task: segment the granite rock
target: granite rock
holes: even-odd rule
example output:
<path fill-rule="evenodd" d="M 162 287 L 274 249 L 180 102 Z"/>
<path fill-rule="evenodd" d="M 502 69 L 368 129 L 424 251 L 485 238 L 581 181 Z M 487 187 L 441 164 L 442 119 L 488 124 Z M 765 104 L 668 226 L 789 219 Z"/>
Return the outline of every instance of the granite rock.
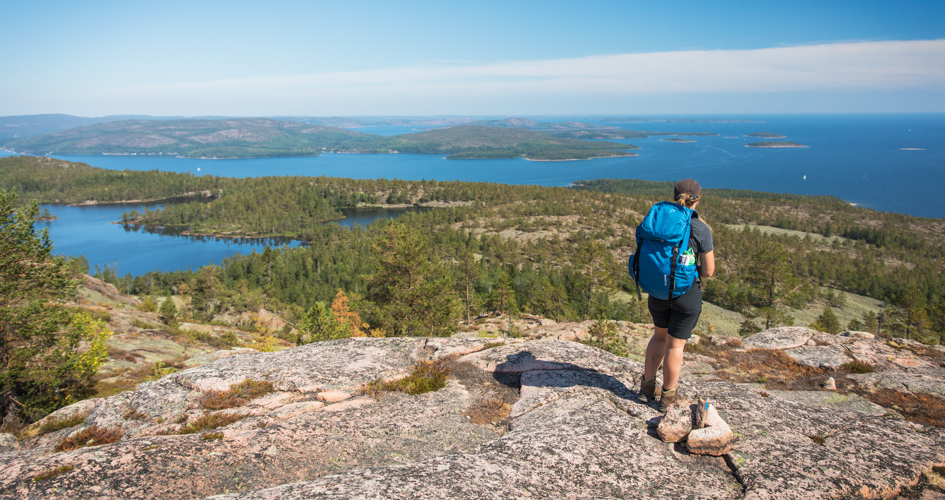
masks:
<path fill-rule="evenodd" d="M 814 335 L 815 331 L 807 328 L 799 327 L 781 327 L 771 329 L 755 334 L 743 339 L 743 344 L 745 348 L 776 349 L 787 349 L 799 347 L 805 345 Z"/>

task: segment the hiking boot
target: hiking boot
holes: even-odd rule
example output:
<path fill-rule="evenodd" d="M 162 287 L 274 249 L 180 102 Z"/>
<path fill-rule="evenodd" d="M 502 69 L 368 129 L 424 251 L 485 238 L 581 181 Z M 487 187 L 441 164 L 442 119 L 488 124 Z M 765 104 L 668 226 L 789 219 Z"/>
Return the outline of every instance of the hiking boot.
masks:
<path fill-rule="evenodd" d="M 645 380 L 641 374 L 641 385 L 638 394 L 643 398 L 646 403 L 656 402 L 659 395 L 655 376 Z"/>
<path fill-rule="evenodd" d="M 661 392 L 661 396 L 659 402 L 659 412 L 665 413 L 670 405 L 677 400 L 677 394 L 678 386 L 671 390 L 666 390 L 664 387 Z"/>

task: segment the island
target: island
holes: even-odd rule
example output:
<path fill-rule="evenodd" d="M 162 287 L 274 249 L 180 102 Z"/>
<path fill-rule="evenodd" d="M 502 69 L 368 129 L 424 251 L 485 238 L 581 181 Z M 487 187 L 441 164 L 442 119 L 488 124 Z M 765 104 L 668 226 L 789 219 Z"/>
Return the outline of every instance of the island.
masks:
<path fill-rule="evenodd" d="M 779 141 L 762 141 L 764 142 L 759 142 L 747 144 L 746 147 L 763 148 L 807 148 L 808 146 L 793 142 Z"/>
<path fill-rule="evenodd" d="M 675 138 L 661 139 L 662 141 L 680 143 L 693 143 L 697 141 L 693 140 L 683 139 L 677 137 L 673 137 Z"/>
<path fill-rule="evenodd" d="M 753 132 L 755 133 L 746 134 L 746 137 L 768 138 L 772 139 L 779 138 L 784 138 L 787 136 L 769 132 Z"/>
<path fill-rule="evenodd" d="M 201 159 L 248 158 L 311 156 L 330 153 L 391 154 L 431 154 L 446 155 L 450 159 L 506 159 L 521 158 L 551 160 L 565 160 L 620 156 L 628 156 L 627 150 L 637 149 L 636 145 L 558 137 L 530 129 L 505 126 L 462 125 L 388 137 L 331 126 L 262 118 L 209 120 L 130 120 L 96 124 L 45 135 L 8 141 L 0 145 L 25 154 L 167 156 Z M 514 122 L 520 125 L 531 125 L 525 122 Z"/>

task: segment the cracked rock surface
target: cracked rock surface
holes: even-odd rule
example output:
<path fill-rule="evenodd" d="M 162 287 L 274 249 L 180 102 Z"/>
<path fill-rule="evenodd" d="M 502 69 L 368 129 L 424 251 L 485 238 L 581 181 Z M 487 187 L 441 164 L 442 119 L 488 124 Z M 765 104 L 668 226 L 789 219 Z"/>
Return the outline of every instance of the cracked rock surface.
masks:
<path fill-rule="evenodd" d="M 826 409 L 776 397 L 765 397 L 733 383 L 683 378 L 681 392 L 709 400 L 736 435 L 731 452 L 721 457 L 689 455 L 682 445 L 661 442 L 650 423 L 661 414 L 638 400 L 635 390 L 643 365 L 579 343 L 557 340 L 532 340 L 485 349 L 487 339 L 364 338 L 322 342 L 274 353 L 247 354 L 224 358 L 138 386 L 138 390 L 63 408 L 58 415 L 88 414 L 84 423 L 0 449 L 0 498 L 159 498 L 166 500 L 214 497 L 227 500 L 276 499 L 408 498 L 415 499 L 594 498 L 819 499 L 848 497 L 890 498 L 934 465 L 945 463 L 945 433 L 940 429 L 839 408 Z M 378 399 L 358 395 L 358 387 L 371 380 L 401 378 L 417 360 L 443 359 L 459 368 L 443 390 L 414 396 L 391 392 Z M 248 379 L 270 382 L 276 390 L 234 408 L 210 411 L 199 408 L 202 396 Z M 118 442 L 57 453 L 52 449 L 58 440 L 91 424 L 124 430 Z M 240 420 L 212 430 L 223 435 L 207 439 L 208 433 L 173 434 L 203 415 L 241 413 Z M 499 426 L 470 417 L 470 408 L 518 392 Z M 37 476 L 64 466 L 73 468 L 34 482 Z"/>

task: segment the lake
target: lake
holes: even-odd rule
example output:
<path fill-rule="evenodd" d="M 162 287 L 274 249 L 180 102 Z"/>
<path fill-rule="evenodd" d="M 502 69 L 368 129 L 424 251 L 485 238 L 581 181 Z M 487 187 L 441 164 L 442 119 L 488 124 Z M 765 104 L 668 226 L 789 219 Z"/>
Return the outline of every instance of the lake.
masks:
<path fill-rule="evenodd" d="M 640 146 L 637 157 L 537 163 L 525 160 L 446 160 L 437 155 L 391 155 L 326 154 L 319 157 L 205 160 L 147 156 L 56 156 L 66 160 L 88 163 L 99 168 L 191 172 L 195 174 L 235 177 L 282 176 L 287 175 L 423 180 L 460 180 L 564 187 L 580 179 L 621 178 L 671 181 L 695 177 L 706 188 L 733 188 L 810 195 L 831 195 L 868 208 L 945 219 L 945 204 L 937 203 L 940 186 L 945 184 L 945 114 L 887 114 L 887 115 L 742 115 L 737 118 L 765 123 L 673 123 L 673 122 L 622 123 L 613 125 L 632 130 L 713 132 L 721 135 L 708 137 L 691 137 L 692 143 L 664 142 L 661 137 L 615 141 Z M 158 263 L 157 256 L 149 255 L 145 241 L 174 246 L 185 242 L 179 237 L 148 234 L 152 238 L 170 238 L 170 240 L 141 240 L 122 252 L 116 248 L 117 257 L 145 252 L 143 257 L 117 259 L 120 273 L 191 266 L 195 269 L 211 260 L 218 263 L 227 252 L 251 251 L 259 246 L 243 247 L 233 242 L 187 240 L 179 255 Z M 147 233 L 126 233 L 120 239 L 100 238 L 97 234 L 83 240 L 84 231 L 77 229 L 76 240 L 66 239 L 65 218 L 50 225 L 57 252 L 74 255 L 83 254 L 93 262 L 112 262 L 93 257 Z M 744 137 L 760 130 L 787 136 L 784 141 L 797 142 L 810 147 L 801 149 L 757 149 L 744 146 L 764 139 Z M 78 212 L 70 226 L 87 216 L 112 221 L 133 207 L 126 205 L 114 212 Z M 357 130 L 388 135 L 413 132 L 414 127 L 371 127 Z M 63 216 L 63 208 L 49 208 Z M 595 121 L 587 118 L 575 118 L 586 123 Z"/>
<path fill-rule="evenodd" d="M 299 242 L 284 238 L 225 238 L 181 235 L 178 229 L 144 228 L 112 223 L 121 219 L 121 214 L 135 209 L 142 212 L 146 206 L 154 209 L 163 205 L 153 204 L 120 204 L 76 206 L 45 204 L 41 206 L 58 216 L 56 220 L 36 222 L 39 231 L 48 227 L 56 255 L 85 256 L 89 261 L 93 273 L 96 265 L 102 268 L 106 265 L 114 267 L 121 276 L 125 274 L 140 275 L 152 271 L 195 270 L 210 263 L 219 264 L 226 258 L 239 253 L 262 252 L 266 246 L 299 246 Z M 424 210 L 413 208 L 398 209 L 390 208 L 355 208 L 341 210 L 346 218 L 332 223 L 346 226 L 369 224 L 380 218 L 393 218 L 408 211 Z"/>

